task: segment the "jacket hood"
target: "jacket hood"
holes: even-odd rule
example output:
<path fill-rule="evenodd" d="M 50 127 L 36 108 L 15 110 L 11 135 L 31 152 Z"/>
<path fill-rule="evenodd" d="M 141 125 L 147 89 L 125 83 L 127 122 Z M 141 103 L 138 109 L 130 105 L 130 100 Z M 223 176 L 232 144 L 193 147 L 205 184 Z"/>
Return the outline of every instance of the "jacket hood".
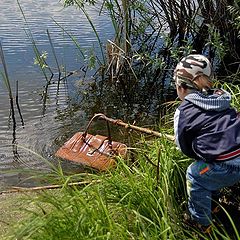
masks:
<path fill-rule="evenodd" d="M 212 89 L 210 93 L 206 94 L 199 92 L 195 92 L 188 94 L 185 98 L 185 100 L 187 100 L 197 106 L 205 110 L 211 111 L 209 110 L 218 111 L 222 111 L 229 108 L 230 107 L 231 97 L 230 93 L 222 89 Z"/>

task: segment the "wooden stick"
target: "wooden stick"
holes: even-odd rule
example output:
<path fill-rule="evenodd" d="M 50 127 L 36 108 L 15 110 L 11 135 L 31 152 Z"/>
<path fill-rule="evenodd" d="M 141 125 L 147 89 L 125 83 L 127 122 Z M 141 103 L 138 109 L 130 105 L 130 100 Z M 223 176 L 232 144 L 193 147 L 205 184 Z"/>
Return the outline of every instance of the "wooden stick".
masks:
<path fill-rule="evenodd" d="M 115 119 L 110 118 L 102 114 L 100 114 L 99 118 L 110 122 L 110 123 L 128 128 L 145 133 L 151 135 L 153 135 L 159 137 L 166 137 L 168 140 L 173 141 L 175 140 L 175 137 L 172 135 L 162 133 L 146 128 L 140 127 L 126 123 L 121 120 Z"/>
<path fill-rule="evenodd" d="M 65 185 L 63 184 L 60 184 L 56 185 L 51 185 L 35 187 L 28 188 L 22 187 L 11 187 L 13 188 L 5 191 L 1 191 L 0 194 L 14 193 L 19 192 L 25 192 L 38 191 L 42 190 L 55 189 L 61 188 Z M 75 182 L 66 184 L 66 186 L 78 186 L 88 184 L 94 183 L 98 183 L 102 181 L 100 180 L 90 180 L 92 181 Z"/>

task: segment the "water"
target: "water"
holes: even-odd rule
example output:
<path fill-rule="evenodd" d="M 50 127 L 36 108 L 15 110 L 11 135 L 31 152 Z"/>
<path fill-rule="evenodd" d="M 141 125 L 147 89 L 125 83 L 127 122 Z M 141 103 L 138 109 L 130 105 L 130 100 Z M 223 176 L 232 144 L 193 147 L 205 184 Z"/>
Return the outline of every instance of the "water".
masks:
<path fill-rule="evenodd" d="M 26 34 L 26 25 L 16 0 L 5 0 L 1 2 L 0 17 L 0 39 L 2 43 L 14 97 L 16 94 L 16 81 L 18 81 L 19 87 L 18 91 L 20 107 L 24 122 L 23 126 L 15 103 L 16 130 L 10 116 L 10 107 L 8 93 L 4 84 L 0 80 L 0 188 L 19 184 L 23 185 L 22 181 L 26 178 L 23 169 L 32 170 L 40 170 L 49 169 L 49 165 L 43 161 L 41 157 L 31 152 L 31 150 L 53 162 L 56 161 L 53 155 L 55 150 L 72 134 L 78 130 L 82 130 L 86 123 L 85 112 L 80 109 L 76 110 L 71 103 L 71 99 L 75 97 L 76 92 L 76 82 L 81 78 L 84 73 L 80 70 L 66 82 L 62 81 L 59 87 L 59 92 L 57 96 L 57 84 L 51 84 L 46 89 L 46 81 L 38 66 L 33 64 L 35 56 L 33 50 L 31 42 Z M 48 52 L 47 60 L 49 65 L 55 74 L 53 79 L 58 79 L 56 64 L 50 46 L 46 31 L 48 30 L 51 36 L 59 63 L 64 65 L 67 71 L 79 70 L 84 65 L 83 58 L 73 42 L 62 28 L 73 35 L 79 43 L 85 54 L 87 54 L 93 46 L 97 55 L 101 58 L 100 49 L 95 35 L 86 17 L 78 10 L 73 7 L 64 9 L 59 0 L 41 0 L 35 1 L 25 0 L 21 0 L 20 3 L 34 38 L 40 51 L 44 51 Z M 98 7 L 92 7 L 87 10 L 93 21 L 103 43 L 112 38 L 113 32 L 111 22 L 107 16 L 98 16 Z M 20 145 L 17 147 L 11 146 L 13 142 Z M 0 70 L 3 70 L 1 63 Z M 57 22 L 61 27 L 54 23 Z"/>

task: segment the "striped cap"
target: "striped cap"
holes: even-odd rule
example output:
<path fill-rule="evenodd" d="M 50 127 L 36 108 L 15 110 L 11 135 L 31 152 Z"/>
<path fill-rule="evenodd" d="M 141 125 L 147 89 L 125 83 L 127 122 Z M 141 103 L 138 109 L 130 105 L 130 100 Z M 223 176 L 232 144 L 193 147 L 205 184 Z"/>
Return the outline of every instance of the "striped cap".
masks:
<path fill-rule="evenodd" d="M 175 82 L 179 85 L 184 82 L 188 87 L 193 88 L 197 88 L 196 84 L 194 83 L 194 79 L 199 76 L 204 75 L 208 77 L 209 77 L 210 82 L 213 74 L 211 63 L 205 56 L 198 54 L 192 54 L 183 58 L 177 65 L 174 71 L 174 78 Z"/>

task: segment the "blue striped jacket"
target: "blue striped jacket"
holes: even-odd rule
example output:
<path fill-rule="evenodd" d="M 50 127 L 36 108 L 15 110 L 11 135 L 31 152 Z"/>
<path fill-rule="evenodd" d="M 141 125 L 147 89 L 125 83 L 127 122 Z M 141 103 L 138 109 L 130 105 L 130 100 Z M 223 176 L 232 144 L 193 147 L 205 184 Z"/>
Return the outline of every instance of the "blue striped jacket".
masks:
<path fill-rule="evenodd" d="M 230 107 L 231 95 L 227 92 L 218 88 L 217 90 L 212 90 L 211 94 L 205 94 L 198 92 L 194 92 L 187 95 L 176 111 L 174 117 L 174 129 L 177 146 L 181 149 L 183 153 L 189 157 L 196 159 L 202 159 L 209 162 L 217 160 L 221 160 L 224 161 L 232 159 L 240 155 L 240 116 L 235 109 Z"/>

